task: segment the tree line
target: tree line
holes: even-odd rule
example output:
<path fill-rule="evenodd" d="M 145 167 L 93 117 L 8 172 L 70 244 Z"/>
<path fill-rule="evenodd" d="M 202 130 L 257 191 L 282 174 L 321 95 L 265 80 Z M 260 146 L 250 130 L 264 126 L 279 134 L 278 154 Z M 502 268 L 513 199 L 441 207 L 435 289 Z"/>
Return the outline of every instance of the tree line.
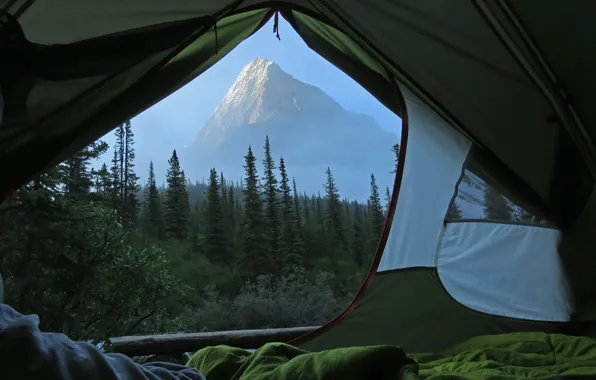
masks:
<path fill-rule="evenodd" d="M 135 164 L 135 143 L 131 123 L 127 122 L 117 127 L 110 161 L 95 170 L 91 164 L 107 155 L 110 148 L 104 141 L 96 141 L 18 189 L 13 198 L 0 206 L 0 270 L 5 280 L 5 301 L 21 312 L 39 314 L 43 330 L 61 332 L 74 338 L 101 341 L 120 335 L 241 328 L 283 327 L 324 323 L 344 308 L 360 285 L 374 255 L 389 207 L 392 192 L 386 187 L 383 200 L 374 175 L 370 175 L 370 195 L 366 203 L 343 198 L 330 168 L 326 169 L 326 180 L 318 194 L 305 194 L 292 176 L 283 157 L 276 161 L 271 154 L 271 142 L 267 136 L 262 147 L 264 155 L 262 162 L 257 161 L 252 147 L 248 145 L 244 160 L 244 175 L 241 181 L 231 181 L 213 167 L 206 181 L 191 183 L 185 174 L 176 151 L 169 158 L 165 186 L 158 186 L 152 162 L 147 182 L 140 185 Z M 458 205 L 452 202 L 446 218 L 462 217 Z M 392 146 L 397 166 L 399 144 Z"/>
<path fill-rule="evenodd" d="M 371 193 L 367 203 L 342 198 L 331 168 L 326 170 L 326 181 L 317 195 L 301 192 L 284 159 L 273 160 L 269 138 L 263 142 L 264 159 L 258 163 L 249 145 L 244 158 L 245 177 L 239 182 L 231 181 L 213 167 L 206 182 L 191 182 L 186 178 L 175 149 L 170 157 L 165 186 L 158 186 L 151 163 L 147 183 L 140 185 L 135 164 L 134 136 L 130 121 L 116 128 L 111 161 L 94 170 L 92 163 L 106 155 L 111 148 L 103 141 L 93 143 L 18 189 L 11 200 L 0 206 L 0 268 L 5 281 L 6 302 L 22 312 L 39 314 L 42 330 L 66 333 L 75 339 L 105 340 L 111 336 L 172 331 L 198 331 L 208 329 L 261 327 L 325 322 L 344 307 L 358 287 L 369 265 L 385 220 L 390 194 L 382 201 L 374 174 L 370 176 Z M 249 305 L 268 304 L 249 315 L 243 314 Z M 281 318 L 279 310 L 283 303 L 289 314 Z"/>

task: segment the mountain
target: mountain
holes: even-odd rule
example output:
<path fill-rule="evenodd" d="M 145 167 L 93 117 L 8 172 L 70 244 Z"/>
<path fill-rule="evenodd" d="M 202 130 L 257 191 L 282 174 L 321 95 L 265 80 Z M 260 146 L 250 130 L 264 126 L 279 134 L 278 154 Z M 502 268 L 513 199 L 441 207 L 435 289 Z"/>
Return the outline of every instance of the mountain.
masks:
<path fill-rule="evenodd" d="M 295 177 L 300 190 L 311 193 L 322 192 L 326 167 L 331 168 L 342 196 L 362 200 L 368 198 L 370 174 L 374 173 L 381 190 L 393 183 L 392 173 L 394 158 L 391 147 L 399 141 L 398 136 L 384 129 L 370 116 L 355 113 L 345 109 L 318 87 L 300 81 L 285 72 L 275 62 L 257 57 L 241 71 L 236 80 L 209 118 L 187 146 L 180 152 L 181 164 L 189 178 L 200 181 L 213 166 L 229 179 L 240 180 L 243 175 L 244 156 L 250 144 L 258 160 L 262 159 L 265 136 L 269 136 L 273 155 L 277 162 L 282 155 L 290 175 Z"/>

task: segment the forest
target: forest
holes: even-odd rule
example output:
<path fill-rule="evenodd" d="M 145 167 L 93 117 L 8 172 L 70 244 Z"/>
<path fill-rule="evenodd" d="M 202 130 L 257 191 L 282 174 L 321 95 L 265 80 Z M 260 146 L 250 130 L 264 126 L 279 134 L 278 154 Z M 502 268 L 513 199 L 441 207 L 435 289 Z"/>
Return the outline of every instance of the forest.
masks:
<path fill-rule="evenodd" d="M 366 204 L 343 198 L 329 167 L 319 194 L 304 194 L 289 172 L 282 157 L 277 161 L 272 158 L 270 140 L 266 138 L 262 147 L 246 147 L 243 181 L 231 181 L 215 168 L 211 169 L 207 181 L 192 183 L 186 178 L 175 149 L 170 157 L 165 186 L 158 186 L 151 163 L 147 183 L 141 184 L 134 164 L 135 154 L 134 136 L 130 121 L 116 128 L 117 141 L 112 148 L 100 139 L 19 188 L 0 208 L 0 270 L 5 282 L 5 301 L 20 312 L 39 314 L 42 330 L 65 333 L 73 339 L 101 342 L 123 335 L 319 325 L 328 321 L 348 304 L 368 270 L 384 225 L 391 193 L 387 188 L 381 196 L 374 174 L 370 174 L 370 196 Z M 111 153 L 112 160 L 97 169 L 92 168 L 93 161 Z M 460 218 L 458 207 L 454 202 L 446 218 Z M 252 149 L 264 149 L 264 160 L 257 163 Z M 396 164 L 400 145 L 394 144 Z M 499 212 L 489 207 L 487 214 Z"/>

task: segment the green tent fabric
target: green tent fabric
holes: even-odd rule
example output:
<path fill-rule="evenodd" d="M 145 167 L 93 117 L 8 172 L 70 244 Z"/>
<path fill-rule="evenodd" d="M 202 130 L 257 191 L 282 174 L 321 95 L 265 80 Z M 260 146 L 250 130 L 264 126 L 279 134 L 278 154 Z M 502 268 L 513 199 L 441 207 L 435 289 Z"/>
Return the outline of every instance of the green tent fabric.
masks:
<path fill-rule="evenodd" d="M 286 19 L 311 48 L 353 78 L 403 120 L 400 163 L 388 220 L 370 273 L 352 305 L 334 321 L 298 342 L 301 347 L 314 350 L 365 344 L 399 344 L 418 352 L 435 351 L 476 335 L 515 331 L 567 331 L 578 326 L 555 319 L 526 321 L 464 307 L 446 292 L 436 268 L 441 268 L 441 251 L 423 263 L 383 264 L 404 253 L 387 243 L 395 228 L 411 222 L 400 220 L 398 198 L 405 166 L 415 155 L 406 147 L 422 135 L 408 137 L 412 117 L 419 105 L 433 123 L 449 128 L 436 130 L 452 138 L 471 171 L 501 188 L 508 197 L 554 222 L 561 229 L 557 257 L 549 256 L 552 263 L 560 259 L 571 287 L 574 320 L 596 320 L 596 286 L 594 282 L 596 206 L 594 183 L 596 176 L 595 117 L 588 107 L 596 88 L 594 43 L 596 2 L 577 0 L 566 1 L 544 0 L 537 6 L 525 0 L 418 1 L 302 0 L 271 1 L 255 0 L 128 0 L 62 0 L 59 4 L 38 0 L 6 0 L 0 7 L 10 15 L 0 31 L 0 88 L 5 100 L 4 120 L 0 130 L 0 193 L 18 186 L 157 102 L 200 75 L 277 14 Z M 522 228 L 509 231 L 521 240 L 539 233 Z M 431 328 L 443 337 L 429 341 L 419 337 Z M 382 333 L 385 327 L 405 325 L 417 328 L 394 329 L 390 335 Z M 452 312 L 450 319 L 431 317 L 446 310 Z M 449 225 L 432 237 L 441 236 L 455 228 Z M 420 290 L 414 297 L 409 289 Z"/>
<path fill-rule="evenodd" d="M 17 16 L 28 41 L 44 48 L 69 48 L 62 54 L 42 53 L 28 45 L 28 58 L 34 62 L 44 61 L 44 67 L 59 68 L 63 75 L 58 83 L 34 68 L 23 72 L 17 82 L 3 86 L 9 100 L 5 131 L 0 137 L 0 157 L 22 161 L 13 150 L 34 146 L 21 131 L 8 134 L 7 129 L 25 129 L 44 141 L 51 137 L 55 147 L 50 151 L 42 150 L 31 167 L 5 175 L 11 186 L 17 186 L 36 172 L 113 127 L 118 122 L 135 115 L 201 73 L 200 66 L 208 67 L 226 54 L 225 45 L 231 48 L 254 31 L 273 9 L 296 21 L 293 25 L 311 47 L 352 76 L 349 66 L 357 62 L 361 76 L 357 79 L 385 104 L 390 101 L 393 79 L 414 93 L 484 150 L 490 152 L 493 166 L 510 168 L 508 182 L 528 184 L 528 195 L 542 201 L 548 212 L 568 225 L 572 225 L 586 205 L 590 191 L 567 189 L 561 196 L 560 179 L 579 180 L 590 190 L 596 173 L 593 133 L 586 130 L 593 123 L 585 100 L 596 85 L 587 71 L 596 58 L 587 49 L 594 41 L 590 19 L 583 19 L 594 12 L 595 4 L 578 0 L 568 3 L 546 0 L 536 12 L 523 1 L 460 1 L 451 3 L 428 1 L 326 1 L 208 1 L 174 0 L 167 3 L 153 1 L 63 1 L 58 8 L 43 1 L 7 1 L 6 10 Z M 216 24 L 222 52 L 204 44 L 193 65 L 169 75 L 165 66 L 200 36 L 214 45 Z M 378 72 L 380 66 L 387 81 L 381 90 L 377 80 L 362 77 L 363 67 Z M 116 97 L 123 110 L 104 120 L 100 115 L 115 107 L 108 102 Z M 571 20 L 563 32 L 549 26 L 562 15 Z M 84 73 L 90 63 L 100 61 L 105 71 Z M 563 197 L 577 199 L 573 208 L 560 206 Z M 579 48 L 567 49 L 570 36 Z M 122 50 L 123 41 L 128 41 L 130 49 Z M 350 44 L 362 50 L 355 55 Z M 573 174 L 563 168 L 574 165 Z M 163 38 L 163 45 L 150 46 Z M 151 92 L 139 94 L 145 86 Z"/>

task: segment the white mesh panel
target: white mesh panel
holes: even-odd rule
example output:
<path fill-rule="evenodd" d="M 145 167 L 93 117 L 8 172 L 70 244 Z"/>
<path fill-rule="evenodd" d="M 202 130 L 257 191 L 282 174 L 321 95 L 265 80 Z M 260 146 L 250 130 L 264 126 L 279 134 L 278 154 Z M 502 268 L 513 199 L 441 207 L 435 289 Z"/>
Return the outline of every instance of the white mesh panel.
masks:
<path fill-rule="evenodd" d="M 558 231 L 554 229 L 525 225 L 504 224 L 484 222 L 460 222 L 448 224 L 445 229 L 438 252 L 438 273 L 443 284 L 452 297 L 464 305 L 479 311 L 497 315 L 526 319 L 552 321 L 568 321 L 573 308 L 570 295 L 570 291 L 561 262 L 557 253 Z"/>
<path fill-rule="evenodd" d="M 416 266 L 434 266 L 434 256 L 447 209 L 452 197 L 471 143 L 414 96 L 405 93 L 409 119 L 409 132 L 403 178 L 396 211 L 386 247 L 377 271 L 383 271 Z"/>

